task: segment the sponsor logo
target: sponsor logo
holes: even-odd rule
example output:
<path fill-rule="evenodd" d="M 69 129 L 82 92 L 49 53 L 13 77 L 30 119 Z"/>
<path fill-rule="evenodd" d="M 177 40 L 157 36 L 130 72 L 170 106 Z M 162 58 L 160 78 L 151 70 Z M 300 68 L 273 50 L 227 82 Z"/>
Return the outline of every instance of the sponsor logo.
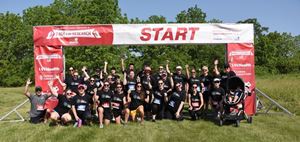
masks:
<path fill-rule="evenodd" d="M 40 54 L 42 55 L 37 55 L 36 60 L 41 60 L 46 59 L 47 61 L 51 61 L 51 59 L 61 59 L 62 57 L 58 54 L 50 54 L 52 55 Z"/>
<path fill-rule="evenodd" d="M 87 29 L 85 30 L 53 30 L 49 32 L 47 37 L 46 38 L 46 39 L 61 38 L 101 38 L 101 36 L 97 30 L 93 29 Z"/>
<path fill-rule="evenodd" d="M 229 53 L 229 56 L 253 56 L 254 55 L 253 52 L 249 51 L 233 51 Z"/>
<path fill-rule="evenodd" d="M 249 63 L 245 63 L 247 64 L 231 64 L 232 67 L 251 67 L 251 64 Z"/>
<path fill-rule="evenodd" d="M 56 67 L 51 68 L 45 67 L 41 67 L 40 66 L 39 71 L 60 71 L 60 68 Z"/>

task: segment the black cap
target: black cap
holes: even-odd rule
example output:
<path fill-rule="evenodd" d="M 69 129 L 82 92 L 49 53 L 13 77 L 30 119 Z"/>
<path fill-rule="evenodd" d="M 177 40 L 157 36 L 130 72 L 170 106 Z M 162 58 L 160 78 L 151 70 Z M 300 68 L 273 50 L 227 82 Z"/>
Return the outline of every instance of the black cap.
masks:
<path fill-rule="evenodd" d="M 230 65 L 226 63 L 225 65 L 224 63 L 224 67 L 225 69 L 230 67 Z"/>
<path fill-rule="evenodd" d="M 40 86 L 36 86 L 35 88 L 35 92 L 42 91 L 42 87 Z"/>

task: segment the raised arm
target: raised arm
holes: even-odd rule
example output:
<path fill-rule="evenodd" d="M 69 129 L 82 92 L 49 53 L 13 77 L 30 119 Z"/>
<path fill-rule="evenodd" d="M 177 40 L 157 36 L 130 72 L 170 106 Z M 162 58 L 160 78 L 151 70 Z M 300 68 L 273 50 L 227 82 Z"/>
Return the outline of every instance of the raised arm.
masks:
<path fill-rule="evenodd" d="M 32 82 L 31 83 L 30 78 L 28 78 L 26 82 L 24 93 L 25 96 L 29 98 L 30 97 L 30 93 L 28 88 L 29 86 Z"/>
<path fill-rule="evenodd" d="M 185 65 L 186 71 L 187 79 L 190 79 L 189 66 L 190 65 Z"/>
<path fill-rule="evenodd" d="M 214 61 L 214 67 L 215 73 L 216 75 L 220 75 L 220 73 L 218 69 L 218 59 L 217 59 L 215 60 Z"/>
<path fill-rule="evenodd" d="M 122 72 L 125 72 L 124 60 L 125 59 L 121 58 L 121 66 Z"/>
<path fill-rule="evenodd" d="M 87 81 L 90 77 L 87 72 L 86 69 L 88 69 L 84 66 L 82 69 L 82 71 L 84 75 L 84 81 Z"/>
<path fill-rule="evenodd" d="M 169 60 L 165 61 L 167 62 L 166 67 L 166 69 L 167 73 L 171 75 L 171 73 L 169 69 Z"/>
<path fill-rule="evenodd" d="M 124 75 L 123 80 L 123 84 L 124 86 L 127 85 L 127 76 L 126 78 L 127 74 L 124 70 L 124 74 L 123 77 Z"/>
<path fill-rule="evenodd" d="M 51 94 L 57 97 L 58 96 L 58 92 L 57 91 L 53 86 L 53 81 L 51 80 L 52 81 L 48 81 L 48 86 L 51 92 Z"/>
<path fill-rule="evenodd" d="M 108 62 L 106 60 L 104 63 L 104 74 L 108 74 L 107 71 L 107 66 Z"/>
<path fill-rule="evenodd" d="M 60 77 L 58 76 L 60 75 L 56 75 L 55 77 L 58 81 L 61 86 L 62 86 L 64 91 L 66 90 L 67 85 L 61 81 Z"/>

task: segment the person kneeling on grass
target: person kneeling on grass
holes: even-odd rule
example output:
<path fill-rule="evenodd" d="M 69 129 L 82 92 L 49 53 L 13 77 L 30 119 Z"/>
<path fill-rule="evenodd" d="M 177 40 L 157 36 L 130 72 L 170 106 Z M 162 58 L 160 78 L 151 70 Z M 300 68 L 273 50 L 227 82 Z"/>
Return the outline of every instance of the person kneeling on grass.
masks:
<path fill-rule="evenodd" d="M 30 94 L 28 87 L 32 83 L 29 78 L 26 83 L 24 94 L 25 96 L 29 98 L 31 104 L 30 113 L 30 123 L 36 124 L 42 122 L 42 121 L 44 118 L 45 112 L 44 105 L 46 100 L 49 96 L 45 94 L 42 94 L 42 87 L 38 86 L 35 87 L 35 94 Z"/>
<path fill-rule="evenodd" d="M 144 119 L 144 110 L 143 103 L 145 99 L 145 93 L 142 89 L 142 84 L 137 82 L 135 91 L 128 91 L 127 99 L 130 104 L 129 106 L 130 114 L 131 117 L 134 122 L 136 119 L 136 115 L 138 112 L 141 119 L 141 123 L 143 123 Z"/>
<path fill-rule="evenodd" d="M 72 89 L 68 89 L 65 93 L 66 94 L 57 94 L 57 92 L 53 91 L 53 87 L 51 86 L 49 86 L 50 89 L 53 95 L 57 96 L 58 100 L 59 100 L 58 104 L 54 109 L 54 110 L 50 115 L 51 120 L 52 120 L 56 125 L 58 121 L 61 121 L 62 124 L 66 124 L 72 120 L 72 118 L 69 112 L 70 112 L 71 108 L 71 101 L 73 94 L 71 90 Z"/>
<path fill-rule="evenodd" d="M 71 102 L 72 112 L 74 116 L 77 123 L 74 123 L 79 127 L 81 127 L 81 124 L 85 124 L 84 125 L 88 124 L 87 121 L 90 121 L 92 117 L 91 115 L 90 106 L 93 102 L 92 97 L 86 94 L 85 92 L 86 86 L 82 84 L 78 85 L 78 90 L 79 94 L 78 94 L 72 98 Z"/>
<path fill-rule="evenodd" d="M 126 98 L 123 91 L 123 87 L 122 84 L 117 84 L 116 87 L 116 91 L 113 96 L 112 101 L 112 109 L 113 107 L 112 111 L 115 119 L 116 124 L 121 124 L 121 116 L 123 111 L 125 114 L 125 125 L 127 124 L 129 116 L 129 110 L 127 109 L 124 110 L 125 106 L 127 102 L 126 103 Z"/>
<path fill-rule="evenodd" d="M 179 81 L 175 86 L 176 86 L 176 91 L 172 93 L 167 104 L 166 118 L 171 119 L 179 120 L 183 120 L 182 111 L 183 109 L 186 96 L 186 92 L 182 89 L 182 85 Z"/>
<path fill-rule="evenodd" d="M 198 89 L 198 85 L 197 84 L 193 84 L 192 87 L 193 91 L 192 89 L 191 94 L 190 93 L 188 97 L 189 105 L 189 112 L 192 120 L 195 120 L 199 118 L 201 114 L 201 109 L 203 105 L 204 104 L 203 99 L 202 93 L 197 90 Z"/>
<path fill-rule="evenodd" d="M 105 125 L 109 125 L 111 118 L 112 118 L 111 113 L 111 101 L 113 94 L 113 93 L 110 89 L 110 85 L 108 81 L 105 81 L 104 84 L 103 90 L 97 92 L 97 94 L 94 99 L 98 101 L 98 106 L 97 110 L 98 110 L 99 123 L 99 127 L 102 128 L 103 128 L 103 120 L 104 118 L 104 123 Z"/>

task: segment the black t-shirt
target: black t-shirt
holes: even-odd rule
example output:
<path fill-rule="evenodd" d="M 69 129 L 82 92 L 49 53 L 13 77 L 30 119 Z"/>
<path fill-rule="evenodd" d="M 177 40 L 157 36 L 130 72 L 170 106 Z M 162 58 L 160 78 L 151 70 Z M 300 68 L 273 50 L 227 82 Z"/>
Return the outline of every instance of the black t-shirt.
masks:
<path fill-rule="evenodd" d="M 124 107 L 123 100 L 125 96 L 122 92 L 121 94 L 115 93 L 112 98 L 112 108 L 118 110 L 122 110 Z"/>
<path fill-rule="evenodd" d="M 198 92 L 194 95 L 195 94 L 191 94 L 191 99 L 190 97 L 191 101 L 191 104 L 193 108 L 199 108 L 201 103 L 201 101 L 200 92 Z"/>
<path fill-rule="evenodd" d="M 212 88 L 210 91 L 210 95 L 213 101 L 219 102 L 223 100 L 222 99 L 225 94 L 225 92 L 223 88 L 219 87 L 220 88 Z"/>
<path fill-rule="evenodd" d="M 57 97 L 59 101 L 58 104 L 54 109 L 54 110 L 60 114 L 63 114 L 68 113 L 71 108 L 71 98 L 70 100 L 68 99 L 67 98 L 65 95 L 58 95 L 58 97 Z"/>
<path fill-rule="evenodd" d="M 133 91 L 135 90 L 136 80 L 135 76 L 134 78 L 131 78 L 127 77 L 126 81 L 127 79 L 126 91 L 130 90 Z"/>
<path fill-rule="evenodd" d="M 209 91 L 209 88 L 211 84 L 212 80 L 212 76 L 209 75 L 205 76 L 203 74 L 200 76 L 200 80 L 204 85 L 204 89 L 205 91 Z"/>
<path fill-rule="evenodd" d="M 228 78 L 233 77 L 231 76 L 236 76 L 235 72 L 231 71 L 230 71 L 226 73 L 224 72 L 223 72 L 220 74 L 221 78 L 221 82 L 220 86 L 226 90 L 227 90 L 227 86 L 226 86 Z"/>
<path fill-rule="evenodd" d="M 77 89 L 78 85 L 84 83 L 83 78 L 79 77 L 73 78 L 75 77 L 71 77 L 67 79 L 66 78 L 65 82 L 67 86 L 67 88 L 72 90 L 73 92 L 77 92 L 78 93 Z"/>
<path fill-rule="evenodd" d="M 198 91 L 200 92 L 201 90 L 201 82 L 199 78 L 197 77 L 189 77 L 191 78 L 188 80 L 190 93 L 193 89 L 193 84 L 197 84 L 198 87 L 197 90 Z"/>
<path fill-rule="evenodd" d="M 162 89 L 164 90 L 157 90 L 153 92 L 153 94 L 154 98 L 152 103 L 155 104 L 160 105 L 164 104 L 164 99 L 165 97 L 163 96 L 167 95 L 167 94 L 166 90 Z"/>
<path fill-rule="evenodd" d="M 99 106 L 103 107 L 104 108 L 110 108 L 111 104 L 111 100 L 113 96 L 113 92 L 109 90 L 106 92 L 102 90 L 98 92 L 97 93 L 98 97 L 99 95 L 99 99 L 98 99 L 100 102 Z"/>
<path fill-rule="evenodd" d="M 152 86 L 153 87 L 154 86 L 154 82 L 155 80 L 151 75 L 149 76 L 144 75 L 143 77 L 142 75 L 141 81 L 142 85 L 145 90 L 151 90 L 149 87 L 149 82 Z M 148 81 L 150 78 L 150 82 Z"/>
<path fill-rule="evenodd" d="M 97 89 L 97 87 L 96 83 L 93 84 L 87 83 L 87 88 L 86 93 L 91 96 L 93 96 L 93 94 L 91 94 L 92 90 L 93 92 L 96 87 Z M 95 92 L 94 91 L 94 93 L 95 93 Z"/>
<path fill-rule="evenodd" d="M 141 104 L 142 106 L 144 101 L 143 98 L 141 96 L 141 94 L 140 94 L 135 91 L 134 91 L 130 93 L 131 102 L 130 103 L 130 107 L 129 105 L 130 110 L 136 110 Z"/>
<path fill-rule="evenodd" d="M 172 109 L 174 112 L 177 111 L 180 105 L 180 103 L 185 101 L 186 95 L 185 96 L 186 92 L 184 91 L 179 92 L 175 91 L 177 92 L 173 92 L 170 97 L 168 104 L 168 107 Z"/>
<path fill-rule="evenodd" d="M 169 79 L 165 79 L 167 80 L 163 80 L 164 84 L 164 89 L 167 90 L 171 89 L 172 85 L 171 87 L 171 83 Z"/>
<path fill-rule="evenodd" d="M 176 73 L 174 73 L 173 76 L 174 84 L 179 83 L 180 83 L 184 86 L 187 81 L 187 79 L 185 75 L 184 74 L 180 74 L 180 75 Z"/>
<path fill-rule="evenodd" d="M 92 97 L 86 94 L 83 96 L 82 96 L 78 94 L 79 95 L 74 96 L 71 101 L 72 106 L 75 106 L 75 110 L 76 108 L 77 112 L 81 112 L 88 111 L 90 110 L 89 105 L 93 103 Z"/>

